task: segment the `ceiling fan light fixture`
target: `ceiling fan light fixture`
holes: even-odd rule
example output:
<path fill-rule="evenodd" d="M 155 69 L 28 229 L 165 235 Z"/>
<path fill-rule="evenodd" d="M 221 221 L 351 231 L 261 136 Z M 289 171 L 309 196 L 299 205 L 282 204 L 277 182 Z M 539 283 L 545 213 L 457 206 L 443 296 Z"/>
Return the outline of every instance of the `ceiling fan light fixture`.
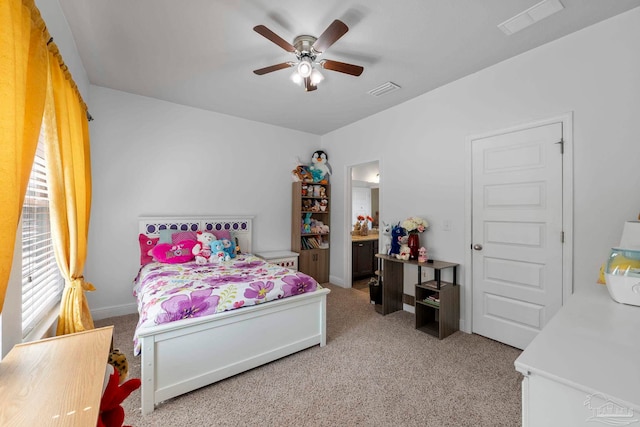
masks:
<path fill-rule="evenodd" d="M 308 57 L 303 57 L 300 61 L 297 67 L 298 74 L 303 78 L 307 78 L 311 76 L 313 69 L 313 65 L 311 59 Z"/>
<path fill-rule="evenodd" d="M 293 72 L 291 76 L 291 80 L 296 84 L 300 86 L 303 84 L 303 79 L 300 75 L 297 70 Z"/>
<path fill-rule="evenodd" d="M 313 69 L 313 70 L 310 76 L 311 82 L 313 85 L 317 85 L 318 84 L 323 80 L 324 80 L 324 76 L 316 69 Z"/>

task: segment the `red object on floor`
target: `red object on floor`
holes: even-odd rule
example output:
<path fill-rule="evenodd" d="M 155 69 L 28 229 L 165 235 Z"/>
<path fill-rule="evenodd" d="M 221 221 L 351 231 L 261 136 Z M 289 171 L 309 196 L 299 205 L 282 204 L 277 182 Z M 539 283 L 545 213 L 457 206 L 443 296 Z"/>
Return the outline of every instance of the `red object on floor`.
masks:
<path fill-rule="evenodd" d="M 115 368 L 110 376 L 108 383 L 101 400 L 97 427 L 123 427 L 125 415 L 124 410 L 120 404 L 135 390 L 141 386 L 141 380 L 136 378 L 130 379 L 119 386 L 119 373 Z"/>

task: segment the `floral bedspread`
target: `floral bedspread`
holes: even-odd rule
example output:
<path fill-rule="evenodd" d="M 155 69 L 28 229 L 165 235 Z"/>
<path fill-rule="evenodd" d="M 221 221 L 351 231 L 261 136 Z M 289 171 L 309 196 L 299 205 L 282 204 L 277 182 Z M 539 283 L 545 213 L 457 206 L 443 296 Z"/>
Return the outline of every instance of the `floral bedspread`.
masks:
<path fill-rule="evenodd" d="M 318 283 L 312 277 L 300 272 L 269 263 L 253 255 L 238 255 L 230 261 L 220 263 L 198 264 L 191 262 L 180 264 L 163 264 L 154 262 L 143 266 L 134 282 L 134 295 L 137 299 L 140 318 L 134 336 L 134 354 L 139 355 L 141 351 L 137 330 L 144 328 L 192 317 L 200 317 L 313 291 L 318 287 Z"/>

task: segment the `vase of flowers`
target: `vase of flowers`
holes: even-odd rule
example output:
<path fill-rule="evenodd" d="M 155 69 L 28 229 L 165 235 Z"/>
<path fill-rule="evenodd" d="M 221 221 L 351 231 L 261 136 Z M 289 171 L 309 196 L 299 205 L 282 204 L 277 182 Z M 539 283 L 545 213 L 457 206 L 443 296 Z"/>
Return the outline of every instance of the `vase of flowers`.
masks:
<path fill-rule="evenodd" d="M 358 234 L 364 236 L 368 235 L 369 230 L 368 223 L 369 221 L 373 221 L 372 217 L 368 215 L 366 217 L 362 215 L 358 215 L 356 225 L 355 223 L 354 230 L 354 234 Z"/>
<path fill-rule="evenodd" d="M 401 223 L 401 226 L 407 231 L 408 235 L 408 239 L 407 244 L 410 250 L 410 260 L 417 260 L 419 255 L 420 243 L 419 233 L 421 233 L 427 229 L 429 225 L 427 221 L 421 218 L 417 217 L 409 217 Z"/>

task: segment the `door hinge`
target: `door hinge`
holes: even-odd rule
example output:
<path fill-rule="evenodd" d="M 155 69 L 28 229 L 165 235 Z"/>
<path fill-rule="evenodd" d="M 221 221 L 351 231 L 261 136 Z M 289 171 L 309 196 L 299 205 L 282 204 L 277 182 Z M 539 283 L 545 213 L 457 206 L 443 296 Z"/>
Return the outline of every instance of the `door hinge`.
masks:
<path fill-rule="evenodd" d="M 564 232 L 563 230 L 561 233 L 561 243 L 564 243 L 565 239 Z"/>
<path fill-rule="evenodd" d="M 564 154 L 564 140 L 562 139 L 559 141 L 555 143 L 560 145 L 561 154 Z"/>

